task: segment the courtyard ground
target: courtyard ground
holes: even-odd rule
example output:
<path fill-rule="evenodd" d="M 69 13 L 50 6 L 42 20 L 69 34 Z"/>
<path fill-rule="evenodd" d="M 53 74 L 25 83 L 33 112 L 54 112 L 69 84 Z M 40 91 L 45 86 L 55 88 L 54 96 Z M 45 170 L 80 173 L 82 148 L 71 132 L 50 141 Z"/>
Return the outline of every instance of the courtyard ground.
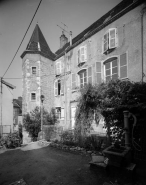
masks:
<path fill-rule="evenodd" d="M 52 148 L 48 146 L 43 148 L 37 145 L 37 142 L 24 147 L 20 149 L 10 150 L 0 154 L 0 185 L 8 185 L 23 178 L 27 185 L 103 185 L 104 182 L 108 182 L 112 181 L 113 182 L 116 180 L 114 176 L 112 177 L 107 175 L 104 171 L 99 169 L 91 170 L 89 166 L 90 156 L 81 155 L 63 151 L 58 149 Z M 124 181 L 126 182 L 122 177 L 120 184 Z"/>

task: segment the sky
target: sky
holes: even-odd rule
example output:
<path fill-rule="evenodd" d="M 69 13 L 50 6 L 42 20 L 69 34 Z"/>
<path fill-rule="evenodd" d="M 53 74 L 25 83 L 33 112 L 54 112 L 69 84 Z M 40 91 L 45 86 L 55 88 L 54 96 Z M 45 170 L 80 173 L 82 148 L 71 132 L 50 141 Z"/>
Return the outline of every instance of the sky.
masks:
<path fill-rule="evenodd" d="M 22 78 L 22 60 L 20 56 L 26 48 L 36 24 L 38 23 L 41 30 L 52 52 L 56 52 L 59 48 L 59 38 L 61 35 L 62 31 L 57 25 L 64 27 L 63 23 L 68 26 L 64 28 L 68 31 L 72 31 L 73 35 L 73 38 L 79 34 L 111 9 L 123 0 L 43 0 L 32 23 L 22 44 L 11 66 L 5 75 L 4 80 L 10 83 L 16 87 L 13 92 L 13 98 L 17 98 L 22 95 L 22 79 L 7 79 L 10 78 Z M 22 40 L 27 29 L 36 10 L 40 0 L 0 0 L 0 77 L 2 77 L 7 69 L 15 54 Z"/>

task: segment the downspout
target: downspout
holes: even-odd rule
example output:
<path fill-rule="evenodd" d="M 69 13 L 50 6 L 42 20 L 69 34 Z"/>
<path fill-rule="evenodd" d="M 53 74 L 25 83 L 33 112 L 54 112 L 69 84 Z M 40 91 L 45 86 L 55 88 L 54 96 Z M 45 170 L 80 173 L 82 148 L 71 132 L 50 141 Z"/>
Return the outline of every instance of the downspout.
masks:
<path fill-rule="evenodd" d="M 143 47 L 144 43 L 144 39 L 143 41 L 144 35 L 143 37 L 144 34 L 143 21 L 144 23 L 143 19 L 146 8 L 146 7 L 142 9 L 141 16 L 141 50 L 142 64 L 142 82 L 143 84 L 143 79 L 145 75 L 144 72 L 144 56 L 143 52 L 144 46 Z"/>

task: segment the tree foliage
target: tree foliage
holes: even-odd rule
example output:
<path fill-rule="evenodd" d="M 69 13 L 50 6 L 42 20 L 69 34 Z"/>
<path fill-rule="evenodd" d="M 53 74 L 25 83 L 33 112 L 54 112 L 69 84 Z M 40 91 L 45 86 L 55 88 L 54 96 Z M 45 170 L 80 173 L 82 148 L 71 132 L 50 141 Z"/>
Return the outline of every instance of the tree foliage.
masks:
<path fill-rule="evenodd" d="M 38 136 L 38 134 L 41 130 L 41 111 L 39 107 L 36 107 L 34 110 L 29 113 L 25 114 L 23 118 L 23 123 L 24 127 L 28 133 L 29 133 L 33 140 L 35 140 Z M 45 110 L 43 110 L 43 125 L 55 125 L 53 124 L 57 123 L 57 117 L 55 113 L 55 109 L 53 107 L 50 112 L 49 112 Z"/>
<path fill-rule="evenodd" d="M 82 89 L 81 90 L 81 96 L 79 97 L 77 109 L 76 114 L 76 126 L 75 130 L 77 134 L 86 135 L 90 129 L 95 113 L 96 122 L 97 124 L 100 118 L 99 114 L 103 116 L 105 120 L 106 126 L 108 129 L 114 126 L 115 132 L 120 133 L 122 134 L 119 130 L 123 130 L 124 122 L 123 124 L 124 120 L 123 111 L 127 110 L 134 114 L 137 118 L 138 120 L 138 124 L 143 123 L 146 121 L 146 117 L 145 113 L 146 109 L 146 83 L 136 82 L 136 83 L 128 81 L 125 81 L 118 80 L 114 81 L 111 81 L 107 83 L 102 83 L 99 85 L 92 86 L 94 85 L 89 84 Z M 119 134 L 119 138 L 120 137 L 122 136 Z M 132 118 L 131 121 L 132 123 Z"/>

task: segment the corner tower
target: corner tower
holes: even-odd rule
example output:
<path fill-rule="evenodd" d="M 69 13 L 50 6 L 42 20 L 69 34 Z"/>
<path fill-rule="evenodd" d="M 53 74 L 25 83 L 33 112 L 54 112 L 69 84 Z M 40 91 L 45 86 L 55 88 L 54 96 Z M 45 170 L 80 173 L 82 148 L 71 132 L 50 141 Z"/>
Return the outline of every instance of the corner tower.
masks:
<path fill-rule="evenodd" d="M 44 106 L 48 111 L 54 106 L 54 100 L 53 81 L 55 77 L 54 72 L 54 62 L 55 54 L 52 53 L 40 29 L 38 24 L 36 24 L 35 28 L 28 44 L 25 51 L 23 52 L 21 56 L 22 60 L 22 70 L 23 88 L 22 97 L 23 95 L 22 109 L 22 113 L 23 115 L 33 110 L 36 106 L 40 106 L 41 105 L 40 96 L 45 95 Z"/>

